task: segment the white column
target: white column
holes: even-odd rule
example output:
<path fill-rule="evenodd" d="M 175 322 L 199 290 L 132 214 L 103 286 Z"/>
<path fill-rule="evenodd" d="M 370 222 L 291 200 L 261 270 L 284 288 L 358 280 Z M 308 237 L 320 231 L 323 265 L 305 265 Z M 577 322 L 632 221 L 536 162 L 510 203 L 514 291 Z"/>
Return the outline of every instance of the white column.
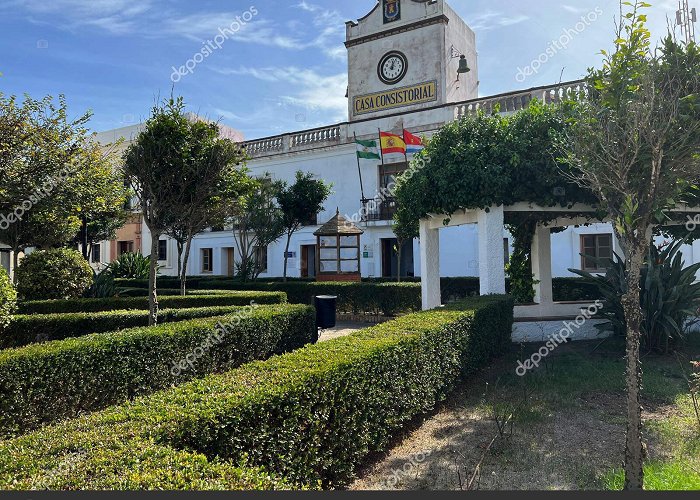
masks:
<path fill-rule="evenodd" d="M 491 207 L 489 211 L 481 210 L 477 214 L 478 228 L 479 270 L 481 295 L 505 294 L 504 237 L 504 207 Z"/>
<path fill-rule="evenodd" d="M 686 262 L 686 265 L 697 264 L 695 263 L 700 263 L 700 240 L 696 240 L 693 244 L 693 249 L 692 254 L 693 252 L 693 259 L 692 257 L 693 262 Z M 699 270 L 697 277 L 699 281 L 700 279 L 700 271 Z"/>
<path fill-rule="evenodd" d="M 547 306 L 553 304 L 552 267 L 551 240 L 551 232 L 550 228 L 538 225 L 531 248 L 532 268 L 535 280 L 539 282 L 535 286 L 535 302 L 539 304 Z"/>
<path fill-rule="evenodd" d="M 430 310 L 442 306 L 440 279 L 440 247 L 439 230 L 430 228 L 428 220 L 422 220 L 420 223 L 420 250 L 422 297 L 422 304 L 423 310 Z"/>

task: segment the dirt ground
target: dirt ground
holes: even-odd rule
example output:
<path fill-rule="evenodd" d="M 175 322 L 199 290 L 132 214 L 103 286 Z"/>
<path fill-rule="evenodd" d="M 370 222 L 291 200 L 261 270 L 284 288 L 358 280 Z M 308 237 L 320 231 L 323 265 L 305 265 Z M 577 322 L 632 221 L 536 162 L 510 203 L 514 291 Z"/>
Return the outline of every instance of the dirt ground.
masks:
<path fill-rule="evenodd" d="M 467 490 L 471 481 L 473 489 L 490 490 L 593 490 L 602 488 L 602 477 L 623 463 L 624 437 L 624 393 L 600 391 L 581 394 L 563 405 L 533 403 L 524 409 L 520 408 L 511 436 L 508 425 L 505 436 L 495 440 L 491 449 L 486 450 L 499 433 L 494 415 L 499 403 L 490 402 L 485 390 L 500 374 L 512 367 L 512 360 L 499 362 L 487 372 L 457 388 L 450 397 L 437 411 L 418 422 L 394 443 L 388 452 L 372 459 L 349 489 L 354 490 Z M 645 419 L 664 418 L 675 407 L 645 403 Z M 480 473 L 474 472 L 482 459 Z M 511 410 L 506 409 L 501 417 L 506 417 Z M 655 454 L 662 454 L 664 450 L 655 450 Z"/>

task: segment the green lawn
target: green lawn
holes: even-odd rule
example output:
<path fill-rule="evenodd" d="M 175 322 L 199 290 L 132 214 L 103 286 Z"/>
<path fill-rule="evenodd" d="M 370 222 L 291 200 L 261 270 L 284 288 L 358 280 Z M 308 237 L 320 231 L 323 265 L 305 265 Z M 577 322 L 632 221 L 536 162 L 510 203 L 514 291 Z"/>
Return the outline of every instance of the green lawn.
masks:
<path fill-rule="evenodd" d="M 645 439 L 649 446 L 649 460 L 646 467 L 646 488 L 652 490 L 700 490 L 700 428 L 683 370 L 688 373 L 690 369 L 689 359 L 700 359 L 700 335 L 695 334 L 677 355 L 660 356 L 650 354 L 645 356 L 643 362 L 644 378 L 643 405 L 645 409 Z M 603 399 L 621 401 L 625 398 L 623 346 L 619 340 L 611 340 L 592 353 L 591 344 L 568 346 L 562 354 L 553 356 L 540 370 L 518 381 L 516 376 L 509 377 L 511 385 L 524 384 L 533 395 L 528 410 L 521 413 L 520 421 L 532 418 L 533 406 L 540 406 L 540 412 L 572 405 L 579 405 L 580 398 L 594 394 Z M 600 481 L 600 487 L 607 489 L 623 489 L 624 475 L 620 468 L 609 471 Z M 624 425 L 624 412 L 612 412 L 607 416 L 610 421 Z"/>

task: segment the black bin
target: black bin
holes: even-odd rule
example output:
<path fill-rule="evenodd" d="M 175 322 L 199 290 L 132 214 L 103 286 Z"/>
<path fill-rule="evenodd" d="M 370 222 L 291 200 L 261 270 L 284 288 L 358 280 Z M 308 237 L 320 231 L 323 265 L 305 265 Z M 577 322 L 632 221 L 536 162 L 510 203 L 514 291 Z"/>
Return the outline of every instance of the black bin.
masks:
<path fill-rule="evenodd" d="M 316 319 L 317 327 L 322 330 L 333 328 L 336 326 L 336 314 L 337 296 L 315 296 Z"/>

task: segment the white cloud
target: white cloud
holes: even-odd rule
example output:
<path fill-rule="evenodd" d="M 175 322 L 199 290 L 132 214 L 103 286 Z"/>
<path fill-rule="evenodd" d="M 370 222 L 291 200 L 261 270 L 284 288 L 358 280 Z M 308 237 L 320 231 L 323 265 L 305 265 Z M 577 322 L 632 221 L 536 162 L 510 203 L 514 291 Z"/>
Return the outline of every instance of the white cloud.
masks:
<path fill-rule="evenodd" d="M 509 15 L 499 12 L 489 10 L 476 16 L 472 17 L 467 20 L 467 24 L 476 32 L 490 30 L 519 24 L 530 19 L 529 16 L 522 14 L 517 14 Z"/>
<path fill-rule="evenodd" d="M 247 76 L 270 83 L 280 82 L 296 90 L 287 94 L 278 96 L 281 102 L 311 110 L 318 110 L 330 112 L 333 120 L 345 120 L 347 116 L 347 77 L 345 73 L 333 75 L 323 75 L 311 69 L 303 69 L 295 67 L 278 68 L 274 67 L 255 68 L 251 67 L 242 67 L 235 69 L 214 69 L 218 74 L 227 75 Z"/>
<path fill-rule="evenodd" d="M 345 31 L 345 19 L 338 11 L 325 8 L 302 0 L 295 7 L 312 14 L 311 22 L 318 33 L 312 41 L 306 44 L 306 47 L 314 47 L 320 49 L 329 57 L 333 59 L 342 60 L 346 58 L 347 54 L 343 42 Z"/>
<path fill-rule="evenodd" d="M 5 6 L 14 9 L 23 9 L 36 16 L 54 17 L 59 16 L 68 21 L 68 28 L 72 29 L 87 25 L 98 27 L 114 34 L 123 34 L 132 32 L 137 28 L 139 18 L 149 13 L 153 6 L 152 0 L 93 0 L 89 2 L 82 0 L 12 0 Z"/>

